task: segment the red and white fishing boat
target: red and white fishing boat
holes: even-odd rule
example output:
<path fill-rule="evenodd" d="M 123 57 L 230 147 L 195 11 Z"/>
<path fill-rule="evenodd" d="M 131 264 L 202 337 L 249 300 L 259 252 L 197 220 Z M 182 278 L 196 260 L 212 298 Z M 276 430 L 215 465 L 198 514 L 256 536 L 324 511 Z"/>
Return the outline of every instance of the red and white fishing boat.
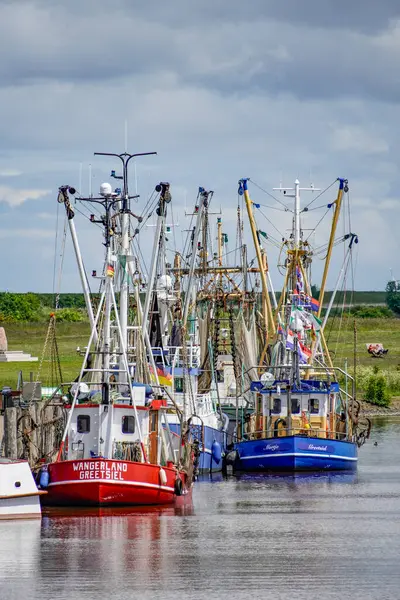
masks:
<path fill-rule="evenodd" d="M 150 451 L 148 455 L 140 444 L 130 441 L 135 434 L 128 431 L 135 421 L 133 406 L 120 404 L 101 405 L 85 403 L 75 406 L 69 430 L 68 445 L 66 452 L 67 458 L 59 460 L 47 466 L 48 479 L 46 503 L 54 505 L 157 505 L 173 503 L 178 498 L 191 492 L 188 470 L 178 468 L 175 460 L 159 460 L 157 456 L 158 448 L 161 444 L 159 432 L 163 433 L 164 406 L 158 400 L 148 407 L 136 407 L 136 413 L 144 431 L 149 431 L 147 446 Z M 111 434 L 113 438 L 111 452 L 95 452 L 98 442 L 110 427 L 108 421 L 111 421 Z M 179 452 L 178 443 L 173 450 Z M 107 405 L 109 409 L 104 415 L 104 409 Z M 149 432 L 150 424 L 155 428 Z M 89 428 L 84 433 L 82 427 Z M 90 429 L 93 423 L 94 429 Z"/>
<path fill-rule="evenodd" d="M 147 330 L 140 323 L 142 312 L 138 288 L 133 272 L 127 272 L 133 264 L 129 220 L 136 216 L 130 211 L 127 177 L 127 165 L 132 155 L 118 155 L 123 164 L 124 189 L 113 192 L 109 184 L 102 184 L 99 198 L 89 197 L 88 201 L 99 204 L 103 215 L 99 221 L 104 227 L 105 246 L 107 250 L 104 274 L 101 278 L 102 292 L 96 315 L 94 315 L 88 290 L 84 287 L 89 316 L 92 325 L 90 338 L 85 352 L 80 376 L 70 389 L 71 401 L 67 423 L 56 461 L 44 467 L 40 475 L 40 485 L 47 490 L 46 503 L 52 505 L 162 505 L 174 503 L 178 498 L 190 497 L 193 478 L 193 461 L 197 446 L 191 444 L 187 434 L 177 435 L 170 430 L 167 415 L 167 402 L 159 385 L 157 395 L 150 385 L 150 370 L 155 372 L 156 368 Z M 73 188 L 62 186 L 57 200 L 65 204 L 82 281 L 86 281 L 72 219 L 74 215 L 68 193 L 76 193 Z M 137 325 L 128 326 L 129 281 L 135 292 Z M 170 184 L 160 184 L 156 189 L 159 194 L 159 206 L 161 210 Z M 188 431 L 189 415 L 180 412 L 182 433 Z"/>

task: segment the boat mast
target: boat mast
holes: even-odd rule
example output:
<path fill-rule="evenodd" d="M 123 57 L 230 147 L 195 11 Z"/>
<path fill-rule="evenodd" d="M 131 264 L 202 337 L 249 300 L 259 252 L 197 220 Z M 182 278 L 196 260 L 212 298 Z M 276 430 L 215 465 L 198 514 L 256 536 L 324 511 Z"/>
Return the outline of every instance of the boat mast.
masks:
<path fill-rule="evenodd" d="M 199 190 L 199 202 L 195 227 L 193 234 L 191 262 L 190 262 L 187 287 L 185 295 L 185 299 L 183 313 L 183 327 L 186 328 L 190 304 L 191 304 L 193 287 L 193 281 L 197 251 L 197 246 L 201 225 L 203 213 L 208 206 L 208 197 L 214 193 L 211 191 L 207 192 L 204 188 L 200 187 Z"/>
<path fill-rule="evenodd" d="M 158 217 L 157 218 L 156 230 L 150 269 L 150 273 L 143 312 L 142 330 L 143 334 L 148 326 L 147 321 L 150 309 L 150 305 L 154 290 L 154 286 L 160 248 L 162 240 L 165 225 L 166 213 L 166 204 L 171 201 L 171 196 L 169 190 L 169 183 L 165 182 L 162 182 L 156 186 L 156 191 L 160 193 L 159 202 L 157 210 Z"/>
<path fill-rule="evenodd" d="M 254 217 L 252 207 L 252 203 L 248 191 L 248 178 L 239 179 L 239 194 L 244 196 L 251 230 L 258 263 L 260 276 L 262 284 L 262 289 L 265 300 L 267 310 L 267 314 L 264 315 L 265 326 L 268 340 L 268 334 L 270 330 L 273 336 L 276 330 L 272 310 L 268 289 L 267 280 L 259 241 Z"/>
<path fill-rule="evenodd" d="M 301 204 L 300 191 L 306 191 L 317 192 L 321 190 L 312 186 L 302 188 L 298 179 L 296 179 L 294 183 L 294 188 L 289 188 L 283 187 L 273 188 L 274 191 L 279 191 L 284 193 L 286 198 L 294 198 L 294 209 L 292 239 L 291 248 L 288 252 L 291 256 L 290 264 L 285 282 L 285 287 L 290 281 L 290 275 L 292 279 L 291 285 L 293 291 L 296 287 L 296 267 L 298 265 L 303 275 L 304 271 L 301 258 L 305 253 L 303 245 L 302 236 L 300 215 L 301 213 Z M 295 192 L 292 194 L 287 194 L 288 191 Z"/>
<path fill-rule="evenodd" d="M 223 266 L 222 245 L 222 220 L 219 216 L 217 219 L 218 241 L 218 266 L 221 267 Z M 219 281 L 220 287 L 222 290 L 222 280 L 223 276 L 222 269 L 219 277 Z"/>
<path fill-rule="evenodd" d="M 130 206 L 130 199 L 137 198 L 137 195 L 129 196 L 128 179 L 128 166 L 130 161 L 134 158 L 141 156 L 156 155 L 156 152 L 151 152 L 130 154 L 126 152 L 121 154 L 101 152 L 95 152 L 94 155 L 99 156 L 106 156 L 118 158 L 122 164 L 122 176 L 115 175 L 115 171 L 110 172 L 112 177 L 123 180 L 122 196 L 120 205 L 120 209 L 121 231 L 122 229 L 120 255 L 125 258 L 120 259 L 120 265 L 123 269 L 123 274 L 120 280 L 120 296 L 119 300 L 120 308 L 120 322 L 124 346 L 128 349 L 128 315 L 129 293 L 129 285 L 127 273 L 128 271 L 127 266 L 130 256 L 129 223 L 129 215 L 131 215 Z M 136 217 L 140 223 L 141 217 Z"/>
<path fill-rule="evenodd" d="M 91 299 L 89 286 L 86 275 L 82 259 L 74 221 L 75 214 L 69 200 L 68 192 L 70 192 L 72 195 L 76 193 L 75 189 L 69 186 L 60 186 L 57 200 L 59 203 L 63 203 L 65 207 L 69 227 L 74 249 L 78 266 L 86 307 L 91 327 L 93 330 L 95 321 Z M 94 338 L 94 343 L 97 343 L 97 330 L 95 330 L 93 338 Z"/>
<path fill-rule="evenodd" d="M 294 195 L 295 199 L 294 216 L 294 249 L 299 249 L 300 245 L 301 232 L 300 225 L 300 183 L 297 178 L 295 181 Z"/>
<path fill-rule="evenodd" d="M 337 197 L 335 201 L 334 200 L 335 208 L 332 223 L 331 231 L 328 246 L 326 259 L 324 268 L 319 297 L 319 306 L 318 317 L 321 316 L 326 284 L 330 263 L 336 231 L 340 213 L 343 195 L 344 192 L 348 192 L 348 179 L 338 178 L 339 186 Z"/>

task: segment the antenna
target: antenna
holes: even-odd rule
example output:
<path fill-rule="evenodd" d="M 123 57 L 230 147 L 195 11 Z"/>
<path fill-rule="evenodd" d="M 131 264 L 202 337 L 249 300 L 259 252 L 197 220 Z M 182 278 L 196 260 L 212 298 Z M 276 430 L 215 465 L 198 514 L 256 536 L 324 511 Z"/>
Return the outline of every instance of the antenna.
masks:
<path fill-rule="evenodd" d="M 313 190 L 314 188 L 312 173 L 312 169 L 310 168 L 309 172 L 310 182 L 310 189 Z"/>
<path fill-rule="evenodd" d="M 137 168 L 136 161 L 134 161 L 134 170 L 135 188 L 135 193 L 137 196 L 138 192 L 138 183 L 137 172 Z"/>
<path fill-rule="evenodd" d="M 128 137 L 128 122 L 126 118 L 125 120 L 125 153 L 127 153 Z M 137 194 L 137 190 L 136 188 L 136 192 Z"/>
<path fill-rule="evenodd" d="M 93 165 L 89 164 L 89 197 L 92 197 L 92 166 Z"/>
<path fill-rule="evenodd" d="M 83 167 L 83 163 L 81 162 L 79 166 L 79 192 L 81 195 L 82 191 L 82 177 Z"/>

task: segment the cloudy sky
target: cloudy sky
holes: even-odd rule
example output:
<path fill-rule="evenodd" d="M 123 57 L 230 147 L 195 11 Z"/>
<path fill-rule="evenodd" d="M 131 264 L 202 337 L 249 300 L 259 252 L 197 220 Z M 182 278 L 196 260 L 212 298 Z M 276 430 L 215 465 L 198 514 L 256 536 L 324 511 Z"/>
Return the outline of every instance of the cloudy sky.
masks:
<path fill-rule="evenodd" d="M 93 157 L 93 151 L 124 151 L 125 120 L 128 124 L 128 151 L 135 152 L 157 151 L 159 156 L 140 159 L 137 163 L 138 186 L 143 204 L 157 181 L 170 180 L 179 228 L 184 230 L 183 207 L 193 205 L 199 184 L 215 191 L 215 207 L 223 206 L 225 228 L 234 247 L 238 178 L 249 177 L 268 192 L 281 183 L 289 186 L 297 176 L 302 185 L 326 188 L 338 177 L 348 177 L 352 210 L 351 223 L 341 223 L 341 234 L 350 228 L 360 236 L 355 265 L 357 289 L 383 289 L 392 272 L 399 279 L 399 189 L 400 5 L 396 0 L 304 0 L 251 0 L 153 1 L 131 0 L 0 0 L 0 41 L 3 59 L 0 64 L 0 245 L 4 264 L 1 290 L 52 292 L 58 185 L 66 183 L 79 187 L 82 164 L 82 193 L 88 194 L 91 163 L 93 191 L 108 177 L 110 169 L 118 166 Z M 87 269 L 100 269 L 103 254 L 95 227 L 78 214 L 76 224 Z M 253 200 L 266 205 L 262 210 L 281 231 L 287 227 L 286 214 L 273 209 L 281 206 L 254 186 L 250 186 Z M 62 281 L 62 291 L 81 291 L 69 240 Z M 335 280 L 344 254 L 340 246 L 332 268 L 331 285 Z M 328 229 L 329 214 L 315 235 L 315 244 L 321 244 Z M 258 215 L 260 228 L 279 237 L 262 215 Z M 323 211 L 306 217 L 305 227 L 313 228 Z M 315 205 L 331 202 L 336 195 L 334 186 Z M 147 252 L 147 239 L 142 239 L 143 249 Z M 318 260 L 314 272 L 321 272 Z"/>

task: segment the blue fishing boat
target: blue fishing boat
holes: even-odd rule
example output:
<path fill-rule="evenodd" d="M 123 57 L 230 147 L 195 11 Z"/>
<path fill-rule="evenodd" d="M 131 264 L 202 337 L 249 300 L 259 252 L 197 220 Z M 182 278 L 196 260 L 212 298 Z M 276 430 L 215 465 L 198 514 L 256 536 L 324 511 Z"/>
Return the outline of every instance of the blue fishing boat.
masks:
<path fill-rule="evenodd" d="M 354 379 L 347 371 L 334 365 L 328 347 L 324 332 L 337 289 L 350 263 L 354 244 L 358 243 L 358 237 L 350 231 L 339 240 L 348 244 L 342 268 L 324 315 L 322 309 L 329 267 L 333 248 L 338 242 L 335 238 L 343 197 L 348 190 L 348 180 L 339 179 L 336 200 L 328 204 L 328 210 L 333 209 L 331 231 L 328 244 L 324 246 L 325 263 L 318 301 L 313 295 L 310 283 L 312 257 L 316 253 L 308 238 L 304 238 L 300 216 L 307 210 L 300 208 L 300 190 L 319 191 L 314 188 L 301 188 L 297 179 L 293 188 L 277 188 L 288 198 L 294 199 L 292 213 L 292 227 L 290 235 L 282 240 L 282 248 L 287 256 L 278 265 L 285 274 L 283 289 L 278 300 L 275 296 L 260 241 L 260 232 L 255 222 L 254 207 L 260 206 L 249 200 L 248 179 L 239 181 L 239 194 L 244 196 L 258 260 L 263 290 L 263 305 L 265 317 L 265 331 L 264 349 L 250 386 L 253 397 L 253 412 L 237 422 L 232 445 L 225 459 L 225 466 L 243 472 L 339 470 L 353 470 L 357 468 L 358 449 L 369 436 L 370 421 L 360 416 Z"/>
<path fill-rule="evenodd" d="M 261 400 L 255 414 L 264 430 L 243 434 L 243 439 L 235 444 L 234 459 L 235 470 L 252 471 L 341 470 L 351 470 L 356 468 L 358 458 L 357 445 L 346 430 L 346 418 L 344 412 L 337 416 L 336 407 L 340 392 L 338 383 L 319 380 L 300 381 L 300 386 L 289 386 L 287 382 L 274 382 L 273 387 L 267 388 L 260 382 L 254 382 L 251 387 Z M 335 414 L 335 421 L 333 425 L 329 414 Z M 281 385 L 285 392 L 279 390 Z"/>

